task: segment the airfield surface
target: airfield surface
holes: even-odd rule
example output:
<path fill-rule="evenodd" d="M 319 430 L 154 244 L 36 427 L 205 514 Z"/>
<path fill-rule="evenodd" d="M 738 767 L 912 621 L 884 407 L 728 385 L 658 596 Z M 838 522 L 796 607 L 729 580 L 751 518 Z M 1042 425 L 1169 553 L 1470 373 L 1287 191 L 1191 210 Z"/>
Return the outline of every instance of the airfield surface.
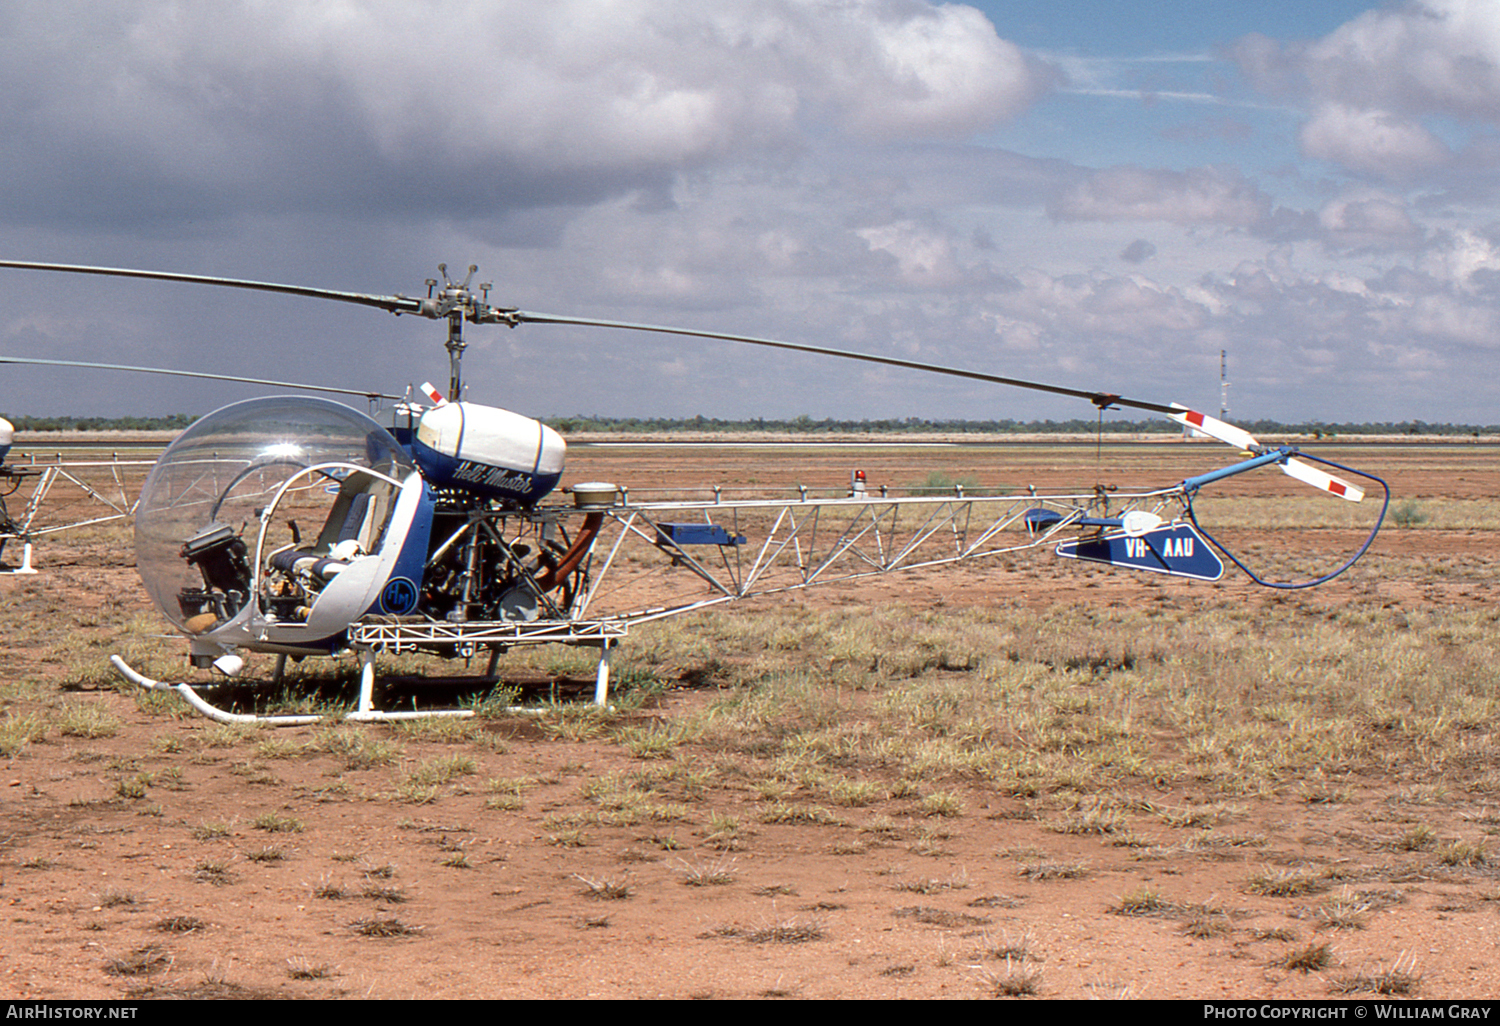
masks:
<path fill-rule="evenodd" d="M 134 573 L 127 528 L 105 524 L 40 541 L 36 577 L 0 577 L 6 644 L 0 652 L 0 906 L 0 994 L 7 998 L 977 997 L 1154 998 L 1492 997 L 1500 991 L 1499 661 L 1491 659 L 1500 590 L 1500 453 L 1490 445 L 1411 445 L 1314 449 L 1389 478 L 1404 525 L 1389 524 L 1363 563 L 1314 591 L 1266 591 L 1232 568 L 1215 584 L 1112 571 L 1033 552 L 975 565 L 813 590 L 634 631 L 616 663 L 624 683 L 649 681 L 611 717 L 580 710 L 398 726 L 244 729 L 220 726 L 116 684 L 105 662 L 116 651 L 145 666 L 182 666 Z M 1141 445 L 807 447 L 575 446 L 565 481 L 611 480 L 646 498 L 700 486 L 842 488 L 857 465 L 875 486 L 911 487 L 940 472 L 973 488 L 1168 484 L 1219 461 L 1223 447 L 1155 442 Z M 1329 566 L 1360 537 L 1340 506 L 1270 472 L 1229 483 L 1214 507 L 1232 544 L 1278 570 Z M 582 690 L 588 661 L 567 653 L 501 668 L 532 699 Z"/>

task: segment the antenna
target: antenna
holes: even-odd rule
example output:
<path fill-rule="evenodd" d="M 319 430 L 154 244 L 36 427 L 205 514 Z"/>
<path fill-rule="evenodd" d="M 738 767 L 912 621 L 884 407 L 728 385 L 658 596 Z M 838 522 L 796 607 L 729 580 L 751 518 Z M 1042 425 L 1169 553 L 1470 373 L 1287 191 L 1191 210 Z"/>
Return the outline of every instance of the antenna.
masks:
<path fill-rule="evenodd" d="M 1221 403 L 1220 420 L 1227 420 L 1228 410 L 1228 393 L 1229 383 L 1227 379 L 1227 350 L 1221 349 Z"/>

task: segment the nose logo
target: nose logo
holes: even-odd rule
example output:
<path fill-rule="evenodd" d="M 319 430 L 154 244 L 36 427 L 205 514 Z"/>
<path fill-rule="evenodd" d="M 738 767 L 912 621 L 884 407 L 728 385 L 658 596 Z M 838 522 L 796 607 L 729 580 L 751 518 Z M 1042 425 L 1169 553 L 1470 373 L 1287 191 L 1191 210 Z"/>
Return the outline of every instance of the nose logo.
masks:
<path fill-rule="evenodd" d="M 381 594 L 381 606 L 385 612 L 398 615 L 409 613 L 415 608 L 417 597 L 417 590 L 413 582 L 405 578 L 394 578 L 387 583 Z"/>

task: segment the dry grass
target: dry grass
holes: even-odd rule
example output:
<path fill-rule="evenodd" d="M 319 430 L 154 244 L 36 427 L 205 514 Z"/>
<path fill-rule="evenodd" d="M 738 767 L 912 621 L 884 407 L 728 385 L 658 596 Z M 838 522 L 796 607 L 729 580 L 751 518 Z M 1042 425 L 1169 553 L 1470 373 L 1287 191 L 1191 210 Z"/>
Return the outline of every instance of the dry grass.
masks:
<path fill-rule="evenodd" d="M 1110 913 L 1126 916 L 1175 916 L 1183 910 L 1182 904 L 1167 900 L 1158 890 L 1148 886 L 1142 886 L 1122 895 L 1117 904 L 1109 908 Z"/>
<path fill-rule="evenodd" d="M 1364 930 L 1367 924 L 1367 915 L 1374 907 L 1372 901 L 1362 896 L 1350 893 L 1347 888 L 1338 895 L 1322 903 L 1312 911 L 1312 919 L 1319 930 Z"/>
<path fill-rule="evenodd" d="M 160 932 L 182 934 L 199 932 L 207 928 L 208 923 L 196 917 L 183 915 L 163 919 L 154 924 L 154 928 Z"/>
<path fill-rule="evenodd" d="M 627 879 L 614 877 L 596 878 L 588 877 L 578 874 L 573 874 L 574 878 L 584 884 L 584 894 L 589 897 L 602 900 L 622 900 L 630 898 L 634 892 Z"/>
<path fill-rule="evenodd" d="M 1274 607 L 1245 618 L 1229 607 L 1200 610 L 1189 620 L 1149 607 L 1094 612 L 1066 609 L 957 610 L 927 620 L 899 608 L 803 613 L 795 627 L 775 612 L 704 620 L 697 625 L 720 650 L 748 652 L 748 660 L 730 674 L 734 688 L 695 721 L 690 742 L 769 758 L 794 754 L 805 768 L 884 765 L 906 780 L 922 781 L 929 815 L 962 814 L 958 791 L 926 784 L 983 775 L 1003 792 L 1025 795 L 1091 792 L 1160 779 L 1191 778 L 1215 799 L 1160 815 L 1171 827 L 1220 826 L 1245 798 L 1284 791 L 1289 778 L 1305 802 L 1349 801 L 1352 773 L 1438 770 L 1455 789 L 1482 778 L 1483 764 L 1472 757 L 1476 729 L 1486 731 L 1497 704 L 1486 689 L 1488 661 L 1500 659 L 1500 647 L 1484 613 L 1440 609 L 1412 615 L 1412 630 L 1392 635 L 1378 609 L 1355 606 L 1324 621 L 1309 621 L 1294 609 Z M 1103 805 L 1072 809 L 1052 821 L 1055 830 L 1074 835 L 1125 834 L 1129 825 L 1124 810 Z M 847 773 L 829 773 L 823 792 L 833 804 L 855 807 L 878 800 L 873 786 L 850 786 Z M 797 667 L 831 662 L 837 680 L 870 700 L 853 703 Z M 1140 722 L 1187 740 L 1174 752 L 1143 742 Z M 697 643 L 672 633 L 656 642 L 658 649 Z M 1422 639 L 1435 635 L 1451 640 L 1436 648 Z M 1008 713 L 1001 724 L 990 713 L 998 706 Z"/>
<path fill-rule="evenodd" d="M 656 721 L 563 707 L 508 738 L 518 754 L 598 738 L 610 747 L 572 750 L 566 768 L 497 758 L 504 745 L 456 719 L 419 727 L 317 727 L 280 738 L 258 730 L 154 723 L 179 734 L 177 745 L 138 746 L 139 763 L 87 769 L 122 799 L 170 802 L 177 786 L 203 789 L 211 759 L 226 773 L 275 758 L 279 772 L 346 774 L 344 801 L 389 799 L 393 782 L 413 821 L 471 819 L 481 836 L 523 821 L 557 848 L 554 859 L 607 859 L 629 844 L 667 880 L 707 889 L 680 897 L 726 901 L 751 894 L 764 845 L 804 826 L 807 850 L 863 856 L 883 850 L 907 864 L 880 885 L 915 895 L 939 895 L 969 886 L 942 858 L 1016 827 L 1060 854 L 1008 855 L 1036 901 L 1091 873 L 1080 853 L 1112 868 L 1138 859 L 1252 859 L 1233 879 L 1265 911 L 1299 918 L 1303 932 L 1361 930 L 1379 904 L 1326 873 L 1320 867 L 1284 869 L 1285 836 L 1230 831 L 1266 797 L 1347 818 L 1364 813 L 1377 780 L 1412 780 L 1364 840 L 1398 871 L 1468 878 L 1494 866 L 1483 839 L 1450 839 L 1489 828 L 1473 821 L 1455 830 L 1453 807 L 1493 791 L 1497 749 L 1493 665 L 1500 665 L 1500 616 L 1483 609 L 1391 609 L 1357 591 L 1350 601 L 1317 616 L 1292 601 L 1236 610 L 1230 603 L 1180 602 L 927 610 L 898 606 L 732 612 L 642 629 L 617 663 L 668 668 L 712 685 Z M 238 822 L 171 821 L 172 839 L 206 883 L 226 882 L 233 836 L 246 879 L 274 874 L 283 848 L 242 846 L 246 833 L 283 844 L 300 829 L 293 855 L 309 862 L 321 821 L 313 804 L 267 774 L 256 804 L 281 810 Z M 26 760 L 68 738 L 73 749 L 110 738 L 110 717 L 85 713 L 98 699 L 34 695 L 7 706 L 0 724 L 0 756 Z M 1152 926 L 1173 943 L 1231 936 L 1238 913 L 1189 906 L 1145 887 L 1126 891 L 1109 912 L 1176 920 Z M 984 938 L 982 984 L 991 993 L 1023 997 L 1042 988 L 1029 938 Z M 826 936 L 823 920 L 774 918 L 756 927 L 722 927 L 717 934 L 760 944 L 799 944 Z M 413 864 L 475 871 L 451 875 L 487 888 L 491 848 L 402 852 Z M 638 883 L 619 874 L 575 877 L 593 899 L 641 899 L 609 908 L 621 921 L 645 903 L 648 870 Z M 1349 992 L 1410 993 L 1422 979 L 1410 965 L 1346 976 Z M 924 906 L 901 910 L 908 922 L 973 934 L 995 920 Z M 1287 972 L 1322 972 L 1337 964 L 1325 935 L 1275 960 Z M 400 936 L 418 931 L 386 913 L 353 925 L 364 936 Z M 359 894 L 361 888 L 326 879 L 312 890 L 327 901 Z M 1293 932 L 1244 929 L 1236 940 L 1302 942 Z M 406 892 L 370 883 L 363 895 L 389 905 Z M 898 962 L 931 974 L 930 959 L 905 956 Z M 681 853 L 674 876 L 656 850 Z M 101 906 L 146 902 L 125 892 Z M 604 928 L 609 916 L 587 916 L 583 928 Z M 1159 848 L 1116 853 L 1112 843 Z M 968 894 L 930 899 L 962 906 Z"/>
<path fill-rule="evenodd" d="M 311 886 L 312 897 L 323 900 L 341 900 L 349 895 L 346 887 L 329 876 L 325 876 L 316 883 Z"/>
<path fill-rule="evenodd" d="M 1082 862 L 1053 862 L 1043 861 L 1023 865 L 1019 870 L 1020 875 L 1029 879 L 1045 881 L 1054 880 L 1081 879 L 1089 874 L 1089 868 Z"/>
<path fill-rule="evenodd" d="M 825 939 L 827 935 L 823 920 L 815 918 L 809 919 L 793 918 L 776 920 L 751 927 L 728 925 L 715 928 L 712 933 L 717 936 L 738 938 L 754 944 L 797 944 L 813 942 Z"/>
<path fill-rule="evenodd" d="M 419 935 L 424 928 L 405 923 L 395 917 L 387 917 L 378 915 L 360 918 L 349 925 L 358 936 L 376 938 L 393 938 Z"/>
<path fill-rule="evenodd" d="M 896 891 L 927 895 L 949 891 L 966 889 L 971 886 L 967 873 L 961 872 L 946 879 L 924 878 L 898 881 L 894 886 Z"/>
<path fill-rule="evenodd" d="M 1328 885 L 1326 879 L 1302 870 L 1273 870 L 1267 869 L 1252 876 L 1245 884 L 1245 890 L 1252 894 L 1273 897 L 1297 897 L 1318 893 L 1327 889 Z"/>
<path fill-rule="evenodd" d="M 216 859 L 198 861 L 194 868 L 193 877 L 196 881 L 214 886 L 224 886 L 232 882 L 235 878 L 229 867 L 227 860 Z"/>
<path fill-rule="evenodd" d="M 135 949 L 126 955 L 113 958 L 106 961 L 103 971 L 112 976 L 135 976 L 148 975 L 164 971 L 172 965 L 174 959 L 167 950 L 158 945 L 152 944 Z"/>
<path fill-rule="evenodd" d="M 1294 949 L 1275 959 L 1271 964 L 1276 967 L 1304 973 L 1324 970 L 1334 965 L 1334 958 L 1329 943 L 1316 943 Z"/>
<path fill-rule="evenodd" d="M 973 957 L 980 961 L 989 960 L 1021 963 L 1042 960 L 1035 950 L 1035 938 L 1029 929 L 1013 937 L 1009 932 L 1003 932 L 998 939 L 985 934 L 982 947 Z"/>
<path fill-rule="evenodd" d="M 994 997 L 1027 997 L 1039 995 L 1042 978 L 1041 970 L 1023 962 L 1014 964 L 1008 959 L 1004 970 L 981 967 L 977 970 L 986 987 Z"/>
<path fill-rule="evenodd" d="M 840 821 L 830 808 L 856 809 L 905 798 L 933 819 L 962 818 L 970 801 L 962 785 L 978 776 L 1008 794 L 1052 802 L 1051 828 L 1068 835 L 1130 837 L 1131 809 L 1067 804 L 1075 798 L 1133 791 L 1158 780 L 1192 780 L 1202 803 L 1155 813 L 1170 828 L 1214 828 L 1233 815 L 1234 802 L 1289 789 L 1307 802 L 1347 802 L 1359 773 L 1422 773 L 1430 786 L 1461 794 L 1486 783 L 1485 743 L 1499 705 L 1487 686 L 1488 667 L 1500 662 L 1500 635 L 1486 610 L 1438 609 L 1403 612 L 1405 629 L 1392 631 L 1382 607 L 1355 601 L 1327 618 L 1309 619 L 1294 605 L 1267 605 L 1251 617 L 1230 606 L 1203 608 L 1184 618 L 1170 607 L 949 609 L 937 617 L 897 605 L 855 609 L 738 611 L 651 626 L 623 660 L 618 673 L 644 675 L 665 664 L 717 676 L 722 693 L 696 715 L 626 727 L 592 709 L 561 706 L 538 724 L 544 735 L 562 742 L 609 736 L 647 764 L 677 766 L 681 755 L 709 751 L 757 761 L 755 772 L 785 790 L 763 806 L 763 822 Z M 244 747 L 269 760 L 332 753 L 351 771 L 394 765 L 410 745 L 438 743 L 484 750 L 490 735 L 468 721 L 445 719 L 399 725 L 384 733 L 347 725 L 316 728 L 306 741 L 272 737 L 254 728 L 206 726 L 189 733 L 197 748 Z M 9 710 L 0 726 L 0 756 L 50 736 L 103 738 L 120 726 L 98 703 L 70 699 L 41 711 Z M 429 805 L 479 766 L 474 753 L 461 751 L 410 763 L 398 776 L 398 798 Z M 491 788 L 497 811 L 515 810 L 522 791 Z M 518 652 L 518 664 L 548 665 L 553 655 Z M 1181 737 L 1180 746 L 1153 745 L 1152 735 Z M 1426 846 L 1431 842 L 1419 831 L 1399 843 Z M 767 762 L 797 769 L 766 774 Z"/>
<path fill-rule="evenodd" d="M 1439 861 L 1446 866 L 1454 867 L 1477 868 L 1487 865 L 1490 860 L 1483 841 L 1471 841 L 1455 840 L 1440 847 L 1437 853 Z"/>
<path fill-rule="evenodd" d="M 100 894 L 97 900 L 98 907 L 104 909 L 130 907 L 140 904 L 142 900 L 141 896 L 133 892 L 129 891 L 111 888 Z"/>
<path fill-rule="evenodd" d="M 722 856 L 711 860 L 698 860 L 692 864 L 683 859 L 677 859 L 677 869 L 685 885 L 697 887 L 729 885 L 735 881 L 736 868 L 734 859 Z"/>
<path fill-rule="evenodd" d="M 1182 932 L 1193 939 L 1210 939 L 1228 937 L 1236 931 L 1230 915 L 1218 912 L 1205 912 L 1189 915 L 1182 925 Z"/>
<path fill-rule="evenodd" d="M 367 882 L 360 892 L 361 896 L 367 899 L 390 904 L 401 904 L 409 900 L 404 888 Z"/>
<path fill-rule="evenodd" d="M 301 956 L 296 956 L 287 960 L 287 975 L 289 979 L 306 981 L 328 979 L 336 974 L 336 970 L 325 963 L 316 962 Z"/>
<path fill-rule="evenodd" d="M 55 717 L 55 726 L 61 736 L 87 739 L 112 738 L 119 730 L 122 724 L 118 718 L 102 706 L 94 703 L 72 702 L 65 704 Z"/>
<path fill-rule="evenodd" d="M 1346 994 L 1370 993 L 1386 996 L 1410 997 L 1415 995 L 1422 981 L 1422 974 L 1416 971 L 1415 956 L 1401 956 L 1391 966 L 1366 969 L 1340 976 L 1331 981 L 1331 986 L 1335 993 Z"/>
<path fill-rule="evenodd" d="M 226 837 L 230 835 L 232 831 L 231 825 L 220 821 L 205 821 L 194 827 L 191 832 L 193 839 L 203 841 Z"/>
<path fill-rule="evenodd" d="M 290 833 L 301 832 L 304 828 L 303 821 L 295 817 L 269 812 L 259 816 L 252 822 L 252 826 L 257 829 L 272 833 Z"/>

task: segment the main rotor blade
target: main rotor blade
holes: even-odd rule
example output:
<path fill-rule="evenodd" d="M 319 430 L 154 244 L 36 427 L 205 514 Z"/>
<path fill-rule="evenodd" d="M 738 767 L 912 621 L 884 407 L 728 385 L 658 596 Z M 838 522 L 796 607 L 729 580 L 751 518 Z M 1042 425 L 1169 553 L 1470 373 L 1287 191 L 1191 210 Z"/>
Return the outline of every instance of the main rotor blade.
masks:
<path fill-rule="evenodd" d="M 1253 451 L 1259 447 L 1258 441 L 1246 431 L 1219 419 L 1174 403 L 1168 413 L 1169 417 L 1177 422 L 1243 451 Z"/>
<path fill-rule="evenodd" d="M 835 357 L 922 371 L 1086 399 L 1102 409 L 1114 406 L 1133 408 L 1170 415 L 1176 411 L 1172 406 L 1124 398 L 1110 393 L 1086 391 L 923 362 L 764 338 L 684 328 L 603 320 L 517 310 L 503 313 L 501 317 L 508 323 L 546 323 L 624 329 L 720 340 Z"/>
<path fill-rule="evenodd" d="M 219 380 L 359 396 L 369 399 L 401 400 L 403 396 L 386 394 L 374 391 L 326 386 L 203 372 L 62 360 L 14 357 L 0 355 L 0 364 L 60 366 L 147 373 L 204 379 Z"/>
<path fill-rule="evenodd" d="M 421 301 L 409 297 L 354 293 L 310 287 L 169 272 L 37 262 L 0 260 L 0 267 L 67 272 L 96 275 L 113 276 L 213 285 L 335 300 L 379 308 L 395 313 L 420 313 L 422 309 Z"/>
<path fill-rule="evenodd" d="M 1293 458 L 1289 458 L 1280 466 L 1284 473 L 1293 478 L 1351 502 L 1361 502 L 1364 495 L 1363 490 L 1347 481 L 1325 472 L 1303 461 Z"/>
<path fill-rule="evenodd" d="M 666 326 L 621 322 L 497 308 L 480 303 L 469 314 L 476 323 L 544 323 L 624 329 L 720 340 L 815 354 L 922 371 L 1085 399 L 1103 410 L 1114 405 L 1171 415 L 1173 407 L 1121 397 L 1110 393 L 1081 390 L 923 362 L 750 336 Z M 431 303 L 399 295 L 386 296 L 182 273 L 25 261 L 0 260 L 0 267 L 137 278 L 231 287 L 342 301 L 379 308 L 395 313 L 410 313 L 425 316 L 447 315 Z"/>

